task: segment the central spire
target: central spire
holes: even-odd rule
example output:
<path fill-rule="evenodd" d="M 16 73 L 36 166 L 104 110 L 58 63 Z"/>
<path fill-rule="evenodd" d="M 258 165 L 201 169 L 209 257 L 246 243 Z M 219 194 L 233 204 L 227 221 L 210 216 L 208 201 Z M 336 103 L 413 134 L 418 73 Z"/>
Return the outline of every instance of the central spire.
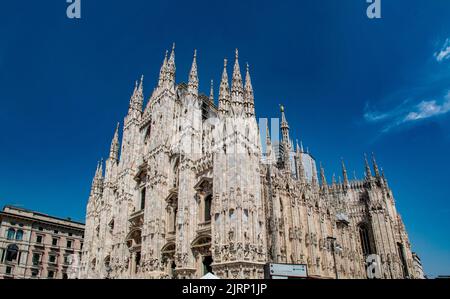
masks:
<path fill-rule="evenodd" d="M 242 78 L 240 70 L 239 61 L 239 54 L 238 49 L 236 49 L 235 56 L 235 61 L 232 79 L 231 93 L 232 103 L 234 107 L 234 111 L 238 112 L 242 111 L 243 105 L 244 105 L 243 96 L 244 94 Z"/>

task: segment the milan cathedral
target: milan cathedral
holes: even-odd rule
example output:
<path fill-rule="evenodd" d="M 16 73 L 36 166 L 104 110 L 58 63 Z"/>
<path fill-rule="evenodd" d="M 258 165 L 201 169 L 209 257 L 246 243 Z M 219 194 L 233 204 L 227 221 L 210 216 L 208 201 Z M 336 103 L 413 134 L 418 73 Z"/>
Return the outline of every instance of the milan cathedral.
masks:
<path fill-rule="evenodd" d="M 264 278 L 264 266 L 268 263 L 297 264 L 306 265 L 309 278 L 368 278 L 366 257 L 377 254 L 382 278 L 414 278 L 413 258 L 407 232 L 395 205 L 394 197 L 383 172 L 378 166 L 373 156 L 370 162 L 365 156 L 365 176 L 361 179 L 349 179 L 344 161 L 342 161 L 342 177 L 327 184 L 325 170 L 303 146 L 292 141 L 285 108 L 281 106 L 280 141 L 270 137 L 268 125 L 262 127 L 265 137 L 261 136 L 254 109 L 255 101 L 248 64 L 244 81 L 241 74 L 237 50 L 230 84 L 225 60 L 216 106 L 212 81 L 210 96 L 199 94 L 199 81 L 197 71 L 197 53 L 195 52 L 187 83 L 176 84 L 175 50 L 174 46 L 170 54 L 166 54 L 160 70 L 158 83 L 144 106 L 143 79 L 136 83 L 124 121 L 121 140 L 119 139 L 120 123 L 116 128 L 107 161 L 98 164 L 93 181 L 87 206 L 85 238 L 80 271 L 80 278 L 199 278 L 210 272 L 221 278 Z"/>

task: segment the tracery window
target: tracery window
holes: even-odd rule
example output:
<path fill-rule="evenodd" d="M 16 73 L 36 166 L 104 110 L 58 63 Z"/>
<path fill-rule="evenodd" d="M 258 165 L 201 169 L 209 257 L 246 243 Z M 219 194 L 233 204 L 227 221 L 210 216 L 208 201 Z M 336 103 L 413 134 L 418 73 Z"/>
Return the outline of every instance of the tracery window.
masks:
<path fill-rule="evenodd" d="M 359 228 L 360 240 L 362 248 L 363 254 L 365 256 L 369 255 L 373 253 L 373 249 L 372 249 L 370 240 L 369 231 L 366 224 L 360 224 L 358 228 Z"/>

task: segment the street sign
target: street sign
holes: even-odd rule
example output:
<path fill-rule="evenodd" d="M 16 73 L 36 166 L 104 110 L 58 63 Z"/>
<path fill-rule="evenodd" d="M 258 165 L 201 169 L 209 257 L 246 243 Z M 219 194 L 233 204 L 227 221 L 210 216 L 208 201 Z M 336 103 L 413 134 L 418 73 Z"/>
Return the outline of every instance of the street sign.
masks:
<path fill-rule="evenodd" d="M 307 276 L 307 266 L 303 264 L 277 264 L 272 263 L 268 264 L 268 270 L 270 278 L 274 279 L 275 277 L 278 278 L 282 277 L 289 278 L 289 277 L 296 278 L 306 278 Z"/>

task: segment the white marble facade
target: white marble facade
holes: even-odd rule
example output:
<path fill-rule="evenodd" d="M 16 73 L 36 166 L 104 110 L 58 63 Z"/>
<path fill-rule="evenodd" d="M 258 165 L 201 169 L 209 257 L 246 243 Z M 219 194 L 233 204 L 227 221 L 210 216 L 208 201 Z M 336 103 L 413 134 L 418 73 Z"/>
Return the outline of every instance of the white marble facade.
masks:
<path fill-rule="evenodd" d="M 175 52 L 173 47 L 171 54 L 166 53 L 159 75 L 158 82 L 144 108 L 143 79 L 136 84 L 124 122 L 121 142 L 118 125 L 113 138 L 108 159 L 97 166 L 87 207 L 85 241 L 81 264 L 81 278 L 198 278 L 211 271 L 220 278 L 264 278 L 264 264 L 271 262 L 307 264 L 309 277 L 327 278 L 366 278 L 365 256 L 375 253 L 381 257 L 383 278 L 414 278 L 413 260 L 406 230 L 396 209 L 393 195 L 384 176 L 373 159 L 371 168 L 366 158 L 365 179 L 350 181 L 343 162 L 342 181 L 327 184 L 323 168 L 318 171 L 312 155 L 290 139 L 289 127 L 283 106 L 281 110 L 281 141 L 273 144 L 269 135 L 261 140 L 255 114 L 253 90 L 248 65 L 244 81 L 241 74 L 237 50 L 230 87 L 225 59 L 217 106 L 214 102 L 213 83 L 209 97 L 198 93 L 197 56 L 195 52 L 188 83 L 175 84 Z"/>

